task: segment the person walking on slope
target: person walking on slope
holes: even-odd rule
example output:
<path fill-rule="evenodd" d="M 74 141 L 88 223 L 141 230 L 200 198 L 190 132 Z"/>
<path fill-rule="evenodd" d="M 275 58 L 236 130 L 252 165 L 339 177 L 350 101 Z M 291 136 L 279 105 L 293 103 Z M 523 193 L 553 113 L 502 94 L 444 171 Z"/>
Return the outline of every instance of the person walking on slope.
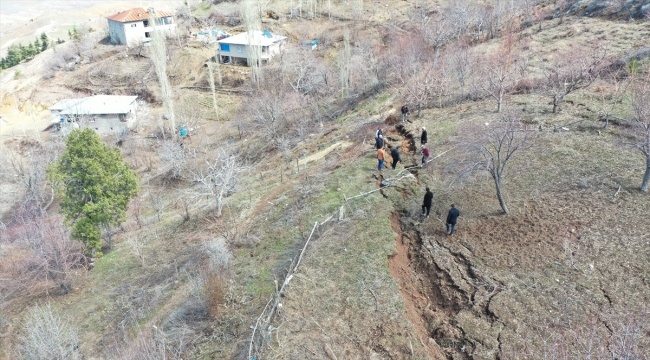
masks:
<path fill-rule="evenodd" d="M 401 108 L 401 120 L 403 123 L 406 119 L 409 112 L 409 109 L 407 104 L 404 104 Z"/>
<path fill-rule="evenodd" d="M 395 146 L 391 151 L 392 163 L 392 170 L 395 170 L 396 168 L 397 163 L 400 161 L 400 157 L 399 146 Z"/>
<path fill-rule="evenodd" d="M 425 127 L 422 127 L 421 140 L 421 144 L 423 148 L 427 143 L 428 139 L 428 136 L 427 131 Z"/>
<path fill-rule="evenodd" d="M 384 148 L 383 147 L 384 142 L 383 135 L 380 135 L 375 139 L 376 141 L 375 147 L 378 149 Z"/>
<path fill-rule="evenodd" d="M 422 167 L 426 166 L 428 160 L 430 156 L 430 154 L 429 149 L 425 146 L 423 146 L 422 151 L 422 156 L 423 154 L 422 161 Z"/>
<path fill-rule="evenodd" d="M 446 226 L 447 234 L 449 235 L 453 235 L 457 221 L 457 219 L 460 215 L 460 213 L 458 209 L 456 209 L 455 204 L 451 204 L 451 209 L 449 210 L 446 222 Z"/>
<path fill-rule="evenodd" d="M 422 216 L 426 216 L 428 219 L 429 215 L 431 206 L 432 206 L 433 194 L 427 186 L 423 202 L 422 209 Z"/>
<path fill-rule="evenodd" d="M 378 139 L 380 136 L 381 135 L 385 134 L 383 133 L 383 129 L 382 128 L 378 128 L 375 134 L 375 139 Z"/>
<path fill-rule="evenodd" d="M 377 153 L 378 165 L 378 170 L 381 171 L 383 167 L 383 165 L 385 158 L 385 153 L 383 149 L 379 148 Z"/>

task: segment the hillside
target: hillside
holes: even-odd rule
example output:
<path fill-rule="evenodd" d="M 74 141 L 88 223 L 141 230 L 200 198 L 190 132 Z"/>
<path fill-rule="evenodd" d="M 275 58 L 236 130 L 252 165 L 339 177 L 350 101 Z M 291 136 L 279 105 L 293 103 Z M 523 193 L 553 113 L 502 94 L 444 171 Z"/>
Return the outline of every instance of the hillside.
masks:
<path fill-rule="evenodd" d="M 250 26 L 237 3 L 196 1 L 174 9 L 179 33 L 166 40 L 166 73 L 173 92 L 175 124 L 170 121 L 166 95 L 160 88 L 152 46 L 112 46 L 102 33 L 88 33 L 0 73 L 0 146 L 5 157 L 0 174 L 0 359 L 49 358 L 29 355 L 30 349 L 60 346 L 69 358 L 110 359 L 445 359 L 650 358 L 650 194 L 639 189 L 650 164 L 650 125 L 650 27 L 648 1 L 626 1 L 601 7 L 599 1 L 457 2 L 259 2 L 259 26 L 289 38 L 285 51 L 260 69 L 260 81 L 254 81 L 255 68 L 212 63 L 215 47 L 192 35 L 206 28 L 238 33 Z M 102 228 L 102 257 L 88 256 L 60 214 L 61 202 L 44 174 L 64 148 L 66 137 L 47 128 L 51 119 L 48 108 L 61 99 L 96 94 L 139 95 L 138 121 L 128 133 L 104 135 L 101 140 L 119 150 L 139 178 L 140 188 L 120 226 Z M 384 128 L 386 153 L 399 146 L 402 161 L 379 172 L 374 138 L 377 128 Z M 448 235 L 444 227 L 451 203 L 461 211 L 454 235 Z M 431 161 L 422 166 L 421 131 L 426 127 Z M 123 3 L 105 3 L 86 10 L 103 17 Z M 421 215 L 425 187 L 434 193 L 429 217 Z M 319 39 L 316 50 L 299 47 L 298 42 Z M 38 310 L 61 320 L 39 322 Z M 411 108 L 405 122 L 398 119 L 403 104 Z M 178 138 L 179 124 L 190 130 L 190 136 Z"/>

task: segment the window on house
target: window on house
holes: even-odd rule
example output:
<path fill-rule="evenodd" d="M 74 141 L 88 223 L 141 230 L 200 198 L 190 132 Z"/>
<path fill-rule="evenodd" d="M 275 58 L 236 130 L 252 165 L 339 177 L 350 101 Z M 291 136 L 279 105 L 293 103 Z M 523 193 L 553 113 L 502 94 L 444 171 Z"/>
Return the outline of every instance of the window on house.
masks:
<path fill-rule="evenodd" d="M 149 22 L 150 21 L 147 20 L 143 21 L 143 23 L 144 27 L 148 27 L 149 26 Z"/>
<path fill-rule="evenodd" d="M 126 117 L 125 114 L 120 114 L 119 116 L 119 120 L 123 122 L 126 121 Z"/>
<path fill-rule="evenodd" d="M 237 52 L 241 52 L 239 53 L 243 52 L 243 46 L 237 46 Z"/>
<path fill-rule="evenodd" d="M 230 50 L 230 45 L 228 44 L 221 43 L 220 45 L 220 49 L 223 51 L 225 51 L 229 52 Z"/>
<path fill-rule="evenodd" d="M 135 24 L 131 24 L 131 27 L 137 27 L 137 23 L 133 23 Z"/>

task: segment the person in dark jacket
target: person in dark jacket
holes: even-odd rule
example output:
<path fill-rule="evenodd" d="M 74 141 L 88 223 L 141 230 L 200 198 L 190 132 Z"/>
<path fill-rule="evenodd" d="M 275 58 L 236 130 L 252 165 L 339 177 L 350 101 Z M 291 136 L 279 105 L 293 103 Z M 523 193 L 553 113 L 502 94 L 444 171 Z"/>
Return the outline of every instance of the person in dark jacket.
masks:
<path fill-rule="evenodd" d="M 446 222 L 447 235 L 453 235 L 457 221 L 457 219 L 460 215 L 460 213 L 458 209 L 456 209 L 455 204 L 451 204 L 451 209 L 449 210 Z"/>
<path fill-rule="evenodd" d="M 400 157 L 399 146 L 395 146 L 391 151 L 392 163 L 392 169 L 395 170 L 396 168 L 397 163 L 400 161 Z"/>
<path fill-rule="evenodd" d="M 383 139 L 383 135 L 379 135 L 375 140 L 376 140 L 376 145 L 375 143 L 376 149 L 380 149 L 383 148 L 384 141 Z"/>
<path fill-rule="evenodd" d="M 409 112 L 409 109 L 407 104 L 406 104 L 401 107 L 401 120 L 403 123 L 406 119 Z"/>
<path fill-rule="evenodd" d="M 421 145 L 424 147 L 426 144 L 428 140 L 427 131 L 425 127 L 422 127 L 421 140 Z"/>
<path fill-rule="evenodd" d="M 432 206 L 433 194 L 427 186 L 423 202 L 422 209 L 422 216 L 426 216 L 428 219 L 429 215 L 431 206 Z"/>

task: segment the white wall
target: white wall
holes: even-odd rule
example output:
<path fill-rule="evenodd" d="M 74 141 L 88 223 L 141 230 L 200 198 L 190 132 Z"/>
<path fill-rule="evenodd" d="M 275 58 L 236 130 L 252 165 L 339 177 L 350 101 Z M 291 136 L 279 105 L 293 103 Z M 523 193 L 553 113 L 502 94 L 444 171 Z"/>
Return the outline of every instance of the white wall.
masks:
<path fill-rule="evenodd" d="M 157 30 L 172 32 L 176 31 L 176 24 L 174 23 L 163 25 L 153 26 L 153 20 L 149 19 L 149 26 L 145 27 L 144 25 L 144 21 L 139 21 L 123 23 L 108 19 L 109 30 L 111 37 L 111 42 L 118 44 L 125 44 L 128 46 L 133 46 L 146 39 L 145 33 Z M 173 19 L 169 16 L 167 21 L 173 21 Z"/>

